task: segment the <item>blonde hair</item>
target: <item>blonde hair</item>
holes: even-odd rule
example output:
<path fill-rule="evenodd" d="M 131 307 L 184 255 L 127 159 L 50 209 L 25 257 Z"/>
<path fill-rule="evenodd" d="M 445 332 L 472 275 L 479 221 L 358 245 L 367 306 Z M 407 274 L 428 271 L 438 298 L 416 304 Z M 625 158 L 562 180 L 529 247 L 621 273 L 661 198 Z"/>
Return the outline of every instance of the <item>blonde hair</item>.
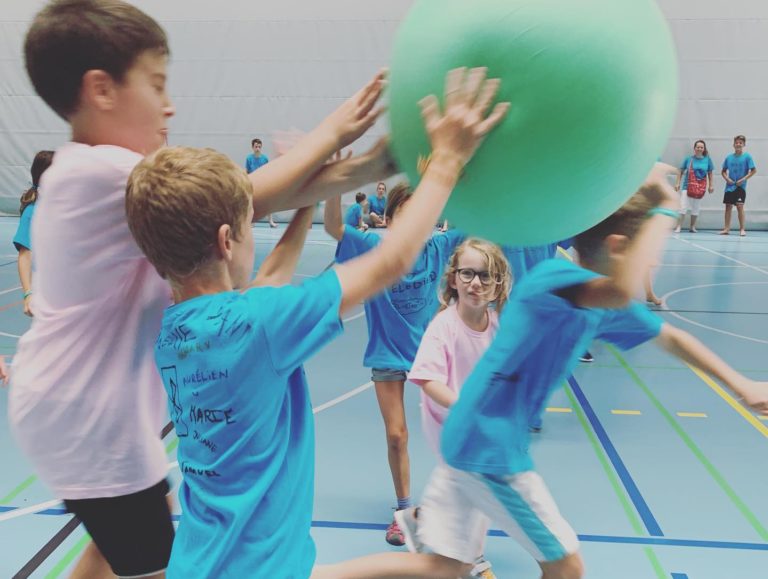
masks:
<path fill-rule="evenodd" d="M 492 298 L 488 301 L 495 304 L 496 311 L 500 314 L 507 302 L 511 286 L 511 273 L 509 264 L 502 251 L 497 245 L 479 238 L 468 238 L 456 248 L 450 259 L 444 275 L 439 296 L 439 300 L 441 305 L 439 311 L 443 311 L 451 304 L 458 301 L 458 291 L 450 285 L 450 281 L 457 273 L 459 260 L 467 248 L 472 248 L 482 254 L 485 258 L 489 273 L 493 279 L 501 281 L 488 286 L 483 286 Z"/>
<path fill-rule="evenodd" d="M 244 170 L 224 155 L 210 149 L 172 147 L 161 149 L 141 161 L 134 169 L 129 177 L 126 194 L 126 211 L 129 227 L 138 245 L 163 278 L 176 282 L 194 273 L 211 260 L 218 242 L 218 232 L 221 225 L 231 225 L 233 239 L 237 242 L 252 199 L 252 186 Z"/>

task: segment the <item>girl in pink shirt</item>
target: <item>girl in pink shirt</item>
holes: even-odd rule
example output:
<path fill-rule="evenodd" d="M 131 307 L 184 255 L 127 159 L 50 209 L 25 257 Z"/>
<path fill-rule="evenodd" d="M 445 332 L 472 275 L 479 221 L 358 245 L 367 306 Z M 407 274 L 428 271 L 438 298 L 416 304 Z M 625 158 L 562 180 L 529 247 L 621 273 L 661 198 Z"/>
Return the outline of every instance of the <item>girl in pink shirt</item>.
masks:
<path fill-rule="evenodd" d="M 441 310 L 426 329 L 408 379 L 422 388 L 422 421 L 425 437 L 440 460 L 440 433 L 449 408 L 457 399 L 462 385 L 495 336 L 498 325 L 498 318 L 509 294 L 511 276 L 508 262 L 497 245 L 475 238 L 469 238 L 454 251 L 447 268 L 441 297 Z M 489 579 L 495 576 L 490 569 L 490 564 L 480 555 L 471 576 Z M 485 527 L 481 532 L 487 532 L 489 522 L 486 518 L 481 522 Z M 469 534 L 475 529 L 467 529 Z"/>

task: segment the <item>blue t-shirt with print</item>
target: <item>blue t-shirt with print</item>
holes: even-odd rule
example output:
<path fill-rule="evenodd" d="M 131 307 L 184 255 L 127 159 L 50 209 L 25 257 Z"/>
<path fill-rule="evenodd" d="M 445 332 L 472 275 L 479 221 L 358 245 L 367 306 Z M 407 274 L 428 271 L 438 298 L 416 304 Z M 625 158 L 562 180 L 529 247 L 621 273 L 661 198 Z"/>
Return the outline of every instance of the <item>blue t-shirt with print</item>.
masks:
<path fill-rule="evenodd" d="M 370 197 L 369 199 L 370 213 L 375 213 L 380 217 L 384 217 L 387 199 L 386 195 L 380 198 L 377 196 Z"/>
<path fill-rule="evenodd" d="M 699 180 L 706 178 L 707 174 L 715 170 L 714 164 L 709 156 L 701 157 L 689 156 L 684 159 L 680 167 L 682 175 L 681 189 L 686 190 L 688 186 L 689 171 L 691 167 L 691 162 L 695 177 Z"/>
<path fill-rule="evenodd" d="M 168 577 L 282 577 L 296 579 L 309 577 L 315 560 L 315 547 L 310 535 L 314 482 L 314 423 L 307 384 L 302 364 L 343 330 L 338 314 L 342 291 L 335 272 L 329 271 L 298 286 L 266 287 L 196 297 L 166 309 L 155 350 L 156 361 L 169 398 L 169 409 L 179 441 L 178 460 L 183 479 L 178 494 L 183 511 L 167 571 Z"/>
<path fill-rule="evenodd" d="M 460 470 L 500 475 L 532 470 L 533 466 L 529 453 L 529 417 L 538 415 L 552 391 L 559 387 L 578 363 L 578 359 L 594 338 L 609 342 L 622 349 L 630 349 L 659 335 L 663 321 L 638 302 L 619 310 L 575 307 L 570 301 L 556 295 L 558 290 L 583 283 L 600 276 L 566 260 L 553 259 L 542 263 L 529 272 L 513 293 L 503 312 L 496 337 L 463 386 L 461 395 L 446 419 L 441 440 L 442 455 L 448 464 Z"/>
<path fill-rule="evenodd" d="M 729 154 L 723 162 L 722 170 L 727 170 L 729 178 L 735 183 L 726 183 L 725 191 L 727 192 L 735 190 L 738 187 L 735 182 L 748 174 L 751 170 L 756 168 L 753 159 L 749 153 L 742 153 L 741 155 Z M 746 191 L 747 184 L 746 180 L 739 186 Z"/>
<path fill-rule="evenodd" d="M 361 205 L 356 202 L 348 208 L 344 220 L 345 224 L 357 228 L 360 224 L 360 219 L 363 214 L 363 209 Z"/>
<path fill-rule="evenodd" d="M 247 173 L 251 173 L 269 162 L 267 155 L 261 154 L 258 158 L 252 153 L 247 156 L 245 164 L 245 168 Z"/>
<path fill-rule="evenodd" d="M 463 234 L 453 230 L 442 234 L 436 234 L 429 240 L 419 256 L 413 269 L 407 275 L 380 294 L 365 303 L 365 308 L 369 338 L 363 362 L 366 367 L 409 371 L 416 355 L 421 338 L 439 306 L 438 292 L 442 275 L 450 257 L 456 247 L 463 239 Z M 379 244 L 382 238 L 376 233 L 358 231 L 346 225 L 344 234 L 337 247 L 336 260 L 341 263 L 365 253 Z"/>
<path fill-rule="evenodd" d="M 18 252 L 23 248 L 31 250 L 31 224 L 35 209 L 35 203 L 26 206 L 21 215 L 17 230 L 13 239 L 13 243 Z"/>
<path fill-rule="evenodd" d="M 513 276 L 513 283 L 517 283 L 522 280 L 526 273 L 539 263 L 548 259 L 554 258 L 557 252 L 558 242 L 546 245 L 523 247 L 502 246 L 502 250 L 509 263 Z"/>

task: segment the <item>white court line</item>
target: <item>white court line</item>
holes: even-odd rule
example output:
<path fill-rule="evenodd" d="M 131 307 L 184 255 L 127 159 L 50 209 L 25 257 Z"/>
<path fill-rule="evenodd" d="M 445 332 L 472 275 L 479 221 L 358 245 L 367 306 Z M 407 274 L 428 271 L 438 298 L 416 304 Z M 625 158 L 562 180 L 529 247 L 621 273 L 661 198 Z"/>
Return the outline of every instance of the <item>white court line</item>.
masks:
<path fill-rule="evenodd" d="M 0 332 L 0 336 L 8 337 L 18 339 L 22 336 L 3 332 Z"/>
<path fill-rule="evenodd" d="M 764 344 L 768 344 L 768 340 L 759 339 L 731 332 L 697 322 L 675 312 L 669 310 L 668 302 L 668 298 L 676 294 L 691 290 L 722 286 L 745 285 L 768 285 L 768 282 L 729 282 L 725 283 L 706 284 L 687 287 L 674 290 L 662 296 L 662 304 L 660 310 L 685 322 L 699 327 L 705 329 L 733 337 Z"/>
<path fill-rule="evenodd" d="M 57 499 L 48 501 L 27 507 L 18 509 L 1 514 L 0 515 L 0 522 L 13 519 L 24 515 L 36 513 L 43 510 L 61 505 L 62 504 L 60 500 Z"/>
<path fill-rule="evenodd" d="M 687 244 L 718 256 L 731 261 L 740 265 L 754 270 L 764 274 L 768 275 L 768 270 L 760 268 L 739 260 L 726 255 L 716 251 L 692 242 L 681 238 L 679 240 Z"/>
<path fill-rule="evenodd" d="M 22 289 L 21 285 L 4 290 L 0 291 L 0 295 L 4 295 Z"/>

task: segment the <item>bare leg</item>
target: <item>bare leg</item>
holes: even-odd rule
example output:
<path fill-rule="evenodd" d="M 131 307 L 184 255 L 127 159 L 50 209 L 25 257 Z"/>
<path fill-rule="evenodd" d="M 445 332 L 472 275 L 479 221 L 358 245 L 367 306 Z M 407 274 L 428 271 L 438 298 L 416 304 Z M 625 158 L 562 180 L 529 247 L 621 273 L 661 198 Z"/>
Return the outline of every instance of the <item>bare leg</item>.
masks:
<path fill-rule="evenodd" d="M 582 579 L 584 576 L 584 565 L 581 557 L 579 553 L 574 553 L 554 562 L 539 563 L 543 573 L 542 579 Z"/>
<path fill-rule="evenodd" d="M 674 233 L 679 233 L 683 224 L 684 219 L 685 215 L 684 213 L 680 213 L 677 225 L 674 230 Z"/>
<path fill-rule="evenodd" d="M 70 576 L 70 579 L 114 579 L 116 576 L 112 573 L 111 568 L 94 542 L 91 540 L 88 544 Z"/>
<path fill-rule="evenodd" d="M 456 560 L 432 554 L 398 553 L 392 552 L 372 555 L 333 565 L 315 566 L 310 579 L 404 579 L 437 578 L 454 579 L 467 576 L 472 568 L 472 564 L 465 564 Z"/>
<path fill-rule="evenodd" d="M 276 228 L 277 226 L 277 224 L 275 222 L 272 214 L 269 214 L 268 218 L 269 222 L 269 226 L 272 228 Z"/>
<path fill-rule="evenodd" d="M 745 227 L 745 219 L 744 204 L 741 203 L 736 205 L 738 217 L 740 228 L 740 233 L 742 236 L 746 234 Z"/>
<path fill-rule="evenodd" d="M 387 441 L 388 457 L 394 486 L 397 498 L 401 499 L 410 496 L 410 469 L 408 451 L 408 433 L 404 408 L 404 382 L 398 381 L 374 382 L 377 397 L 382 416 L 384 420 Z"/>
<path fill-rule="evenodd" d="M 692 214 L 691 216 L 690 231 L 693 232 L 697 232 L 697 230 L 695 226 L 697 219 L 698 216 Z"/>
<path fill-rule="evenodd" d="M 729 233 L 733 204 L 726 204 L 725 208 L 724 219 L 724 229 L 719 233 L 724 235 Z"/>
<path fill-rule="evenodd" d="M 646 295 L 646 301 L 655 305 L 661 305 L 661 301 L 655 293 L 652 286 L 652 275 L 650 271 L 649 271 L 644 280 L 644 283 Z"/>

